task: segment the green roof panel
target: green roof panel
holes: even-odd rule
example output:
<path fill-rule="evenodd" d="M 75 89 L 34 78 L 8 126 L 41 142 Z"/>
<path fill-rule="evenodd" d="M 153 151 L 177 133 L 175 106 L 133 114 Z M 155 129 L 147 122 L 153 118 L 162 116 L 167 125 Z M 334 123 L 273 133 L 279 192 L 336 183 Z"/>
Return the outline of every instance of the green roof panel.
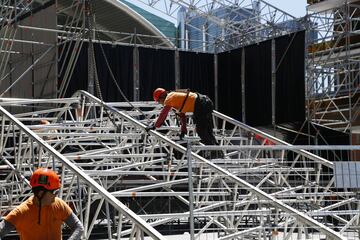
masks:
<path fill-rule="evenodd" d="M 167 37 L 171 39 L 171 42 L 175 42 L 176 33 L 176 29 L 175 24 L 162 18 L 151 13 L 133 4 L 123 0 L 119 1 L 125 4 L 133 10 L 143 17 L 152 24 L 162 33 Z"/>

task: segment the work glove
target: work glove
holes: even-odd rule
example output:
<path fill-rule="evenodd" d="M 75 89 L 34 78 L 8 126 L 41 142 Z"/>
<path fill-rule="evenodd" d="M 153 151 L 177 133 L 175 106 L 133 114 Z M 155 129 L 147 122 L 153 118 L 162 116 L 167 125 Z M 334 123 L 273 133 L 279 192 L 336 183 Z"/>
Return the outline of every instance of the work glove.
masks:
<path fill-rule="evenodd" d="M 153 130 L 155 129 L 155 125 L 153 123 L 149 125 L 145 128 L 146 132 L 150 132 L 148 131 Z"/>

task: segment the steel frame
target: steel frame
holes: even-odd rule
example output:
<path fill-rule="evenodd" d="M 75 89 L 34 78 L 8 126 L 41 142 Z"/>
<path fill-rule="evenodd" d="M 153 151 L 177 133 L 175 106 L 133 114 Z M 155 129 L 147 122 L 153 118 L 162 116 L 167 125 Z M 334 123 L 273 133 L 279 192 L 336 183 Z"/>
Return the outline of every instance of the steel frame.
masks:
<path fill-rule="evenodd" d="M 285 239 L 302 238 L 316 239 L 324 235 L 332 239 L 357 238 L 356 227 L 359 221 L 358 202 L 355 192 L 338 190 L 334 186 L 333 163 L 304 150 L 290 149 L 291 145 L 217 112 L 213 116 L 217 125 L 216 134 L 221 146 L 203 146 L 197 142 L 190 114 L 188 135 L 193 147 L 188 149 L 183 146 L 186 142 L 178 140 L 176 121 L 173 114 L 160 130 L 146 133 L 145 125 L 159 115 L 159 106 L 153 103 L 134 103 L 146 113 L 146 118 L 125 103 L 115 103 L 107 104 L 85 92 L 80 92 L 70 99 L 5 99 L 1 100 L 2 124 L 1 142 L 2 164 L 7 164 L 7 176 L 2 179 L 3 191 L 7 193 L 0 203 L 2 212 L 9 210 L 30 194 L 28 183 L 19 179 L 26 179 L 37 166 L 51 167 L 61 172 L 62 186 L 61 196 L 73 206 L 85 226 L 87 239 L 93 234 L 94 228 L 107 230 L 109 237 L 127 237 L 131 239 L 143 236 L 139 229 L 147 234 L 158 234 L 150 225 L 160 231 L 177 224 L 188 224 L 189 216 L 193 216 L 195 239 L 206 233 L 217 232 L 213 239 L 256 238 L 260 239 L 278 235 Z M 220 150 L 225 154 L 225 158 L 206 159 L 209 154 Z M 46 119 L 52 123 L 40 126 L 35 120 Z M 9 114 L 3 107 L 13 109 L 14 115 Z M 189 178 L 188 163 L 191 159 L 191 178 Z M 148 225 L 136 218 L 147 220 Z M 30 109 L 20 113 L 17 109 Z M 193 190 L 189 196 L 189 183 Z"/>
<path fill-rule="evenodd" d="M 151 7 L 175 20 L 177 19 L 177 14 L 180 8 L 186 8 L 185 20 L 186 30 L 193 29 L 205 35 L 203 42 L 201 47 L 192 49 L 198 51 L 205 50 L 219 52 L 230 50 L 287 34 L 305 28 L 305 23 L 286 12 L 262 0 L 218 0 L 214 1 L 192 0 L 137 0 L 138 2 Z M 196 25 L 192 24 L 192 20 L 200 18 L 205 20 L 204 28 L 199 29 Z M 299 29 L 292 29 L 283 24 L 292 21 L 299 23 Z M 221 30 L 221 35 L 215 35 L 207 30 L 214 27 Z M 239 10 L 248 13 L 240 21 L 234 17 L 239 15 Z M 219 16 L 216 15 L 216 9 L 221 9 L 226 10 L 226 13 Z M 185 39 L 178 40 L 187 42 L 192 40 L 185 37 Z"/>
<path fill-rule="evenodd" d="M 101 30 L 95 23 L 90 30 L 86 20 L 89 15 L 89 8 L 85 6 L 87 1 L 69 1 L 70 6 L 62 6 L 62 8 L 57 10 L 57 16 L 63 18 L 66 24 L 60 25 L 58 23 L 57 29 L 41 28 L 34 26 L 24 26 L 18 23 L 17 19 L 25 13 L 31 10 L 31 4 L 38 3 L 35 1 L 16 0 L 16 1 L 4 1 L 1 6 L 0 57 L 0 83 L 16 69 L 9 68 L 9 59 L 11 54 L 23 54 L 25 53 L 12 51 L 13 42 L 21 42 L 24 44 L 33 44 L 41 46 L 46 46 L 43 42 L 29 41 L 24 41 L 16 33 L 18 29 L 26 29 L 30 31 L 40 31 L 57 32 L 58 36 L 58 44 L 52 47 L 61 48 L 61 50 L 57 57 L 57 62 L 61 62 L 58 73 L 63 80 L 58 90 L 58 96 L 63 96 L 66 90 L 84 41 L 88 41 L 89 37 L 88 33 L 92 31 L 92 42 L 107 42 L 113 44 L 123 44 L 139 46 L 149 46 L 144 43 L 155 40 L 162 38 L 135 33 L 127 33 Z M 296 30 L 290 29 L 280 23 L 297 20 L 294 17 L 279 9 L 263 1 L 248 0 L 236 1 L 220 0 L 222 1 L 188 1 L 168 0 L 158 1 L 154 1 L 142 2 L 149 6 L 168 15 L 170 17 L 176 19 L 176 14 L 180 7 L 187 7 L 191 13 L 187 15 L 186 23 L 188 27 L 197 29 L 196 26 L 191 25 L 191 19 L 195 17 L 201 17 L 207 20 L 206 29 L 215 26 L 223 30 L 221 36 L 212 35 L 209 31 L 205 31 L 207 36 L 202 45 L 211 46 L 205 49 L 201 48 L 191 50 L 198 51 L 211 51 L 220 52 L 289 33 Z M 240 21 L 231 18 L 232 14 L 237 12 L 240 8 L 250 14 Z M 218 17 L 214 16 L 213 11 L 217 8 L 228 9 L 226 16 L 222 16 L 223 20 Z M 162 44 L 156 46 L 152 45 L 150 47 L 163 48 Z M 36 64 L 34 64 L 28 68 L 30 69 L 34 68 Z M 177 38 L 171 40 L 176 41 L 182 40 Z M 188 42 L 194 40 L 188 39 L 183 39 Z M 109 36 L 113 37 L 111 41 L 108 40 Z M 49 48 L 43 48 L 44 53 Z M 258 9 L 252 11 L 247 9 Z M 104 38 L 105 34 L 108 38 Z"/>
<path fill-rule="evenodd" d="M 206 149 L 197 142 L 191 115 L 189 115 L 188 142 L 178 141 L 177 134 L 176 117 L 171 115 L 164 126 L 158 131 L 145 132 L 144 126 L 159 115 L 159 107 L 153 103 L 132 103 L 145 113 L 146 117 L 124 103 L 107 104 L 85 92 L 81 92 L 70 99 L 2 99 L 0 147 L 2 155 L 1 162 L 1 187 L 0 210 L 2 214 L 16 206 L 31 194 L 27 179 L 37 166 L 51 167 L 61 172 L 62 186 L 61 197 L 71 204 L 85 226 L 85 238 L 89 239 L 98 229 L 107 233 L 108 238 L 142 239 L 147 235 L 154 239 L 165 239 L 154 227 L 161 231 L 177 224 L 192 225 L 193 238 L 198 239 L 203 234 L 215 232 L 213 239 L 245 239 L 277 237 L 284 239 L 302 238 L 317 239 L 324 236 L 334 239 L 358 239 L 359 209 L 359 199 L 355 192 L 336 189 L 334 183 L 332 159 L 324 159 L 304 150 L 291 149 L 289 144 L 243 124 L 218 112 L 214 112 L 215 131 L 221 146 L 212 146 Z M 184 6 L 213 24 L 227 27 L 216 45 L 217 52 L 263 40 L 265 31 L 271 37 L 289 33 L 286 29 L 279 29 L 278 23 L 295 18 L 262 1 L 261 13 L 242 22 L 222 21 L 210 13 L 216 6 L 229 7 L 234 4 L 232 11 L 252 5 L 257 1 L 165 1 L 148 1 L 153 8 L 162 9 L 158 4 L 167 4 L 166 13 L 172 16 L 180 6 Z M 349 86 L 354 83 L 349 73 L 357 69 L 356 46 L 349 44 L 349 37 L 358 33 L 344 28 L 339 35 L 331 34 L 331 26 L 346 24 L 357 24 L 357 19 L 347 17 L 331 24 L 331 18 L 317 13 L 310 16 L 310 21 L 317 20 L 323 23 L 310 27 L 322 29 L 324 46 L 311 44 L 318 50 L 309 53 L 307 65 L 309 106 L 319 106 L 312 93 L 320 76 L 328 76 L 334 83 L 334 71 L 344 71 L 344 82 Z M 65 78 L 59 89 L 59 97 L 64 94 L 83 43 L 91 32 L 102 32 L 98 29 L 86 26 L 86 16 L 82 2 L 73 1 L 72 5 L 58 11 L 58 15 L 72 9 L 66 21 L 68 27 L 61 26 L 57 29 L 42 29 L 34 27 L 26 27 L 34 31 L 57 31 L 59 43 L 55 46 L 46 46 L 44 52 L 51 47 L 64 46 L 57 59 L 65 59 L 59 69 Z M 0 82 L 15 69 L 7 69 L 10 54 L 18 54 L 11 50 L 15 41 L 29 43 L 15 37 L 17 29 L 25 26 L 16 26 L 16 18 L 28 10 L 32 1 L 18 1 L 4 1 L 0 8 L 1 15 L 0 62 Z M 334 112 L 350 111 L 345 130 L 351 127 L 351 121 L 359 114 L 349 96 L 349 110 L 337 106 L 336 97 L 340 97 L 339 87 L 332 96 L 332 91 L 325 92 L 321 99 L 328 98 L 335 107 Z M 131 33 L 117 40 L 129 40 L 130 44 L 142 45 L 142 35 Z M 337 10 L 353 16 L 351 5 L 347 4 Z M 211 155 L 221 150 L 226 158 L 208 159 Z M 234 45 L 224 44 L 225 37 L 238 39 L 238 43 Z M 354 96 L 357 91 L 357 87 L 347 87 L 350 96 Z M 50 125 L 40 125 L 35 122 L 41 119 L 50 120 Z M 260 23 L 254 29 L 248 30 L 249 21 Z M 335 40 L 328 49 L 325 44 L 335 36 Z M 337 161 L 341 156 L 329 150 Z M 309 114 L 309 120 L 316 114 L 313 110 Z M 192 147 L 186 149 L 183 145 L 191 143 Z M 99 40 L 98 34 L 94 34 L 94 41 Z M 343 47 L 340 39 L 347 39 Z M 324 112 L 331 112 L 328 104 Z M 30 44 L 46 45 L 34 41 Z M 107 32 L 113 35 L 122 33 Z M 319 148 L 313 152 L 324 151 Z"/>
<path fill-rule="evenodd" d="M 358 125 L 359 113 L 359 71 L 360 67 L 359 56 L 359 34 L 358 30 L 360 25 L 358 17 L 360 13 L 360 5 L 345 2 L 327 10 L 319 12 L 309 12 L 308 17 L 311 24 L 308 32 L 312 31 L 318 33 L 318 38 L 312 40 L 308 38 L 307 48 L 308 52 L 306 65 L 307 79 L 308 119 L 316 123 L 346 132 L 351 129 L 353 124 Z"/>

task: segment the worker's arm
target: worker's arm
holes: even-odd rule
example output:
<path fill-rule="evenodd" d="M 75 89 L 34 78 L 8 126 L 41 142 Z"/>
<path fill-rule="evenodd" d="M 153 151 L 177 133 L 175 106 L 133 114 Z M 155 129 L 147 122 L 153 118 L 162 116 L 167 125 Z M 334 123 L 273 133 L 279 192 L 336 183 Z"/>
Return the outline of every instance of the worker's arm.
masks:
<path fill-rule="evenodd" d="M 81 239 L 81 237 L 84 231 L 83 225 L 82 224 L 76 215 L 72 212 L 69 216 L 65 221 L 65 222 L 73 231 L 69 239 L 70 240 L 74 240 Z"/>
<path fill-rule="evenodd" d="M 0 238 L 1 238 L 5 236 L 10 232 L 15 229 L 14 225 L 13 225 L 9 222 L 3 219 L 4 220 L 0 221 Z"/>
<path fill-rule="evenodd" d="M 164 106 L 164 107 L 161 112 L 155 124 L 155 127 L 158 128 L 161 126 L 167 117 L 168 114 L 171 109 L 171 106 Z"/>

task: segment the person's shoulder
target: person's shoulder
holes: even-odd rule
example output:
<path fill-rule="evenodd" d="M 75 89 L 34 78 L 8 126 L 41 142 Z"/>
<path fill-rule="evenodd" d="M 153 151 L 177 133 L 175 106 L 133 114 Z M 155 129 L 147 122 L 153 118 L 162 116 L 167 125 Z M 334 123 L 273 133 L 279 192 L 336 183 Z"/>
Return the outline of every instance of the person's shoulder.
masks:
<path fill-rule="evenodd" d="M 17 209 L 24 210 L 28 209 L 32 206 L 34 205 L 33 196 L 31 196 L 28 198 L 17 207 Z"/>
<path fill-rule="evenodd" d="M 173 91 L 171 92 L 169 92 L 166 99 L 178 97 L 185 95 L 187 94 L 183 92 Z"/>
<path fill-rule="evenodd" d="M 171 97 L 177 94 L 177 92 L 176 91 L 172 91 L 167 93 L 167 97 L 165 98 Z"/>
<path fill-rule="evenodd" d="M 177 92 L 169 92 L 166 97 L 164 101 L 165 106 L 166 105 L 171 101 L 173 100 L 171 99 L 173 99 L 177 96 Z"/>
<path fill-rule="evenodd" d="M 62 199 L 58 197 L 55 197 L 54 202 L 52 204 L 52 208 L 55 209 L 59 210 L 64 209 L 70 209 L 69 205 Z"/>
<path fill-rule="evenodd" d="M 6 215 L 4 219 L 7 220 L 11 219 L 14 216 L 21 216 L 23 214 L 27 214 L 30 209 L 33 205 L 34 204 L 32 198 L 33 197 L 31 197 L 27 199 L 19 205 L 17 206 L 13 209 L 7 214 Z"/>
<path fill-rule="evenodd" d="M 56 208 L 56 211 L 61 212 L 64 220 L 65 219 L 73 212 L 73 211 L 71 207 L 62 199 L 58 197 L 55 197 L 54 207 Z"/>
<path fill-rule="evenodd" d="M 56 204 L 62 204 L 60 205 L 66 204 L 67 206 L 67 203 L 62 199 L 58 197 L 54 197 L 56 198 L 54 200 Z"/>

